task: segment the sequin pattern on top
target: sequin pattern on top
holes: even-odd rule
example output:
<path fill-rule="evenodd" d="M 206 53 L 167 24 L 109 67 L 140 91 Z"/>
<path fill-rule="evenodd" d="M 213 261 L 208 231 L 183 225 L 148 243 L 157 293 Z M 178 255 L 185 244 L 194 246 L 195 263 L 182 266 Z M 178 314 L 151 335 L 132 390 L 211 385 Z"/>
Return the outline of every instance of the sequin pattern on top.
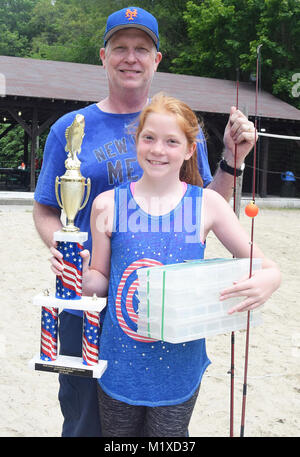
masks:
<path fill-rule="evenodd" d="M 138 297 L 136 292 L 137 280 L 136 269 L 150 266 L 182 262 L 189 259 L 203 258 L 205 245 L 200 242 L 200 226 L 202 199 L 202 189 L 194 186 L 188 186 L 185 195 L 175 209 L 163 216 L 152 216 L 144 212 L 133 199 L 129 185 L 123 185 L 115 189 L 115 207 L 114 228 L 111 240 L 111 267 L 107 309 L 100 340 L 102 358 L 108 361 L 108 368 L 99 382 L 104 391 L 112 397 L 130 404 L 156 406 L 181 403 L 189 398 L 196 390 L 203 374 L 210 361 L 207 357 L 204 339 L 178 344 L 172 344 L 142 336 L 137 334 Z"/>

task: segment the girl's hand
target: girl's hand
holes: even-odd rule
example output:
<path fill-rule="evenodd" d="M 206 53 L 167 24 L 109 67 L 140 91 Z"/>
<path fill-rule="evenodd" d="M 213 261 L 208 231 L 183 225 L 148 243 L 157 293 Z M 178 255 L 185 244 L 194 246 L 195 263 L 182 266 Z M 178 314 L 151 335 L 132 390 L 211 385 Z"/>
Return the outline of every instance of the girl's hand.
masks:
<path fill-rule="evenodd" d="M 265 268 L 254 272 L 251 278 L 247 277 L 244 277 L 234 283 L 234 285 L 222 291 L 220 295 L 220 300 L 225 300 L 234 297 L 245 297 L 243 301 L 229 310 L 227 314 L 233 314 L 234 312 L 249 311 L 254 309 L 264 304 L 278 287 L 278 283 L 280 282 L 280 273 L 278 269 L 274 267 L 270 268 Z"/>
<path fill-rule="evenodd" d="M 81 256 L 83 261 L 82 264 L 82 273 L 83 275 L 89 270 L 90 252 L 86 249 L 80 252 L 80 256 Z"/>

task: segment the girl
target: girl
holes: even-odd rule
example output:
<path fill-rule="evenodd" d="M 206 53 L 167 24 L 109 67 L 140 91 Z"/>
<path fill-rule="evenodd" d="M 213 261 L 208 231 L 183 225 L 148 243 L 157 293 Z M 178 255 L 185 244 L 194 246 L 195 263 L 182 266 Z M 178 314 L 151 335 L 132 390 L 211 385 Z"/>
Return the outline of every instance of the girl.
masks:
<path fill-rule="evenodd" d="M 136 133 L 137 157 L 144 174 L 139 181 L 100 194 L 94 201 L 91 217 L 91 228 L 93 240 L 92 260 L 89 268 L 89 251 L 83 251 L 83 291 L 85 295 L 108 296 L 108 303 L 101 336 L 100 348 L 101 358 L 108 361 L 108 368 L 99 381 L 98 394 L 103 436 L 185 436 L 198 393 L 202 376 L 210 362 L 206 354 L 205 339 L 179 344 L 171 344 L 138 335 L 136 331 L 137 310 L 136 283 L 136 269 L 147 266 L 182 262 L 187 259 L 203 259 L 207 234 L 211 229 L 227 249 L 236 257 L 249 257 L 249 237 L 243 229 L 231 208 L 221 196 L 214 191 L 202 188 L 202 181 L 197 169 L 196 139 L 199 128 L 196 116 L 188 106 L 176 99 L 159 93 L 142 112 Z M 241 303 L 230 310 L 231 313 L 250 310 L 262 305 L 280 285 L 280 273 L 276 265 L 265 257 L 258 247 L 254 246 L 253 255 L 262 259 L 262 269 L 249 278 L 240 281 L 222 292 L 221 299 L 237 296 L 243 297 Z"/>

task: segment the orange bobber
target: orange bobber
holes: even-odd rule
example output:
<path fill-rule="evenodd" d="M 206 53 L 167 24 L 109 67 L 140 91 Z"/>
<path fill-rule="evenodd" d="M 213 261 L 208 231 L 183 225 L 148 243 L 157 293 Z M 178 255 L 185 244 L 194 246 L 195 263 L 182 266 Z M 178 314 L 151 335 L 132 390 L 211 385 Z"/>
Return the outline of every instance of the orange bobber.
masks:
<path fill-rule="evenodd" d="M 259 209 L 257 205 L 253 202 L 250 202 L 245 208 L 245 213 L 247 216 L 252 218 L 257 216 Z"/>

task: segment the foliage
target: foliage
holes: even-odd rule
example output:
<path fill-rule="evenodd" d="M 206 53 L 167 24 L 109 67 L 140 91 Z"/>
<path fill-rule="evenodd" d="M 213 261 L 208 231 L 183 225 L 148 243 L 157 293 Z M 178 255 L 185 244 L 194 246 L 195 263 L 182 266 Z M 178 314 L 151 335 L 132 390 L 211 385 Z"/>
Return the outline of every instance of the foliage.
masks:
<path fill-rule="evenodd" d="M 263 45 L 262 51 L 263 55 L 263 62 L 262 71 L 265 88 L 280 98 L 294 105 L 300 109 L 300 100 L 293 98 L 292 86 L 295 84 L 292 81 L 292 75 L 300 72 L 300 65 L 299 61 L 300 49 L 300 2 L 297 0 L 268 0 L 264 2 L 264 8 L 259 18 L 257 26 L 257 37 L 251 44 L 251 54 L 254 55 L 254 50 L 259 43 Z"/>
<path fill-rule="evenodd" d="M 256 74 L 256 50 L 258 45 L 262 43 L 262 82 L 263 88 L 300 108 L 299 97 L 293 97 L 292 89 L 295 84 L 292 80 L 293 74 L 300 73 L 299 59 L 300 51 L 300 0 L 140 0 L 137 5 L 152 12 L 159 21 L 161 49 L 164 57 L 158 70 L 162 71 L 230 79 L 236 79 L 236 69 L 240 68 L 240 79 L 247 81 Z M 0 4 L 0 55 L 9 55 L 94 64 L 99 64 L 99 54 L 107 16 L 117 9 L 128 6 L 127 0 L 6 0 Z"/>
<path fill-rule="evenodd" d="M 29 55 L 31 48 L 31 33 L 29 24 L 31 16 L 31 13 L 36 2 L 35 0 L 8 0 L 0 3 L 0 55 L 23 56 Z"/>
<path fill-rule="evenodd" d="M 23 161 L 24 148 L 23 145 L 24 131 L 20 126 L 16 126 L 14 129 L 9 132 L 1 139 L 0 160 L 0 167 L 16 167 L 20 165 Z M 3 125 L 3 130 L 9 126 L 7 125 Z"/>
<path fill-rule="evenodd" d="M 24 129 L 20 126 L 16 125 L 13 129 L 8 132 L 0 141 L 0 167 L 7 168 L 11 168 L 18 167 L 24 160 Z M 45 145 L 46 137 L 48 132 L 44 132 L 39 139 L 39 149 L 37 154 L 37 158 L 41 164 L 42 157 L 42 153 Z M 6 124 L 1 124 L 1 131 L 3 131 L 9 126 Z M 31 141 L 29 139 L 28 149 L 30 155 Z"/>
<path fill-rule="evenodd" d="M 160 71 L 236 80 L 236 68 L 240 70 L 239 77 L 241 81 L 248 81 L 255 78 L 256 69 L 257 47 L 262 43 L 261 60 L 262 88 L 300 109 L 300 65 L 299 61 L 300 49 L 300 0 L 140 0 L 137 4 L 153 13 L 159 22 L 161 50 L 164 57 L 159 67 Z M 115 10 L 128 6 L 128 0 L 5 0 L 0 3 L 0 55 L 6 55 L 94 64 L 99 65 L 99 54 L 107 16 Z M 16 152 L 21 149 L 12 141 L 22 142 L 22 135 L 13 134 L 16 128 L 0 141 L 1 155 L 10 148 Z M 11 146 L 5 144 L 9 138 Z"/>
<path fill-rule="evenodd" d="M 291 76 L 300 72 L 299 60 L 300 48 L 300 4 L 299 0 L 204 0 L 200 2 L 188 1 L 184 15 L 187 26 L 188 44 L 179 49 L 178 57 L 173 59 L 172 70 L 181 73 L 228 79 L 236 79 L 236 68 L 240 68 L 240 79 L 246 81 L 255 76 L 256 70 L 257 49 L 258 45 L 262 45 L 261 51 L 262 61 L 261 71 L 263 88 L 299 108 L 300 104 L 298 99 L 293 96 L 292 88 L 294 84 Z"/>
<path fill-rule="evenodd" d="M 95 64 L 99 63 L 99 45 L 101 41 L 101 35 L 105 22 L 105 16 L 99 10 L 99 2 L 71 0 L 58 0 L 54 3 L 48 0 L 39 0 L 33 11 L 33 16 L 31 20 L 31 27 L 35 32 L 32 44 L 31 57 L 42 59 L 61 61 L 71 61 L 75 62 Z"/>

